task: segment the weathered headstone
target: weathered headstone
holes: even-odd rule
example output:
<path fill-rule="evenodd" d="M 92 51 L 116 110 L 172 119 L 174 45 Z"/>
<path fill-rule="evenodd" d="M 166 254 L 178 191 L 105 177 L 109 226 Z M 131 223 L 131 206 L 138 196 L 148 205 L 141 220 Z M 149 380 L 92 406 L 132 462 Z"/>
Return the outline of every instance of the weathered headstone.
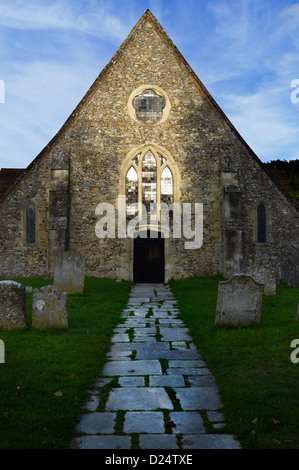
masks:
<path fill-rule="evenodd" d="M 25 286 L 14 281 L 8 280 L 0 281 L 0 328 L 5 330 L 20 329 L 26 327 L 26 297 Z"/>
<path fill-rule="evenodd" d="M 276 276 L 275 261 L 269 257 L 260 253 L 254 257 L 253 264 L 247 268 L 246 273 L 254 278 L 258 282 L 264 284 L 264 295 L 276 295 Z"/>
<path fill-rule="evenodd" d="M 254 280 L 251 276 L 243 274 L 239 275 L 235 275 L 227 281 L 220 282 L 218 288 L 218 293 L 216 315 L 216 324 L 224 324 L 236 326 L 249 326 L 260 323 L 260 315 L 262 303 L 264 286 Z"/>
<path fill-rule="evenodd" d="M 63 258 L 58 258 L 56 261 L 54 277 L 54 285 L 65 292 L 69 294 L 78 293 L 83 293 L 84 288 L 85 270 L 85 260 L 80 254 L 75 252 L 68 251 L 64 253 Z"/>
<path fill-rule="evenodd" d="M 67 294 L 55 286 L 49 286 L 51 285 L 43 287 L 32 295 L 32 327 L 43 329 L 54 327 L 59 328 L 68 328 L 67 296 Z"/>
<path fill-rule="evenodd" d="M 280 254 L 280 263 L 281 275 L 282 281 L 287 283 L 287 285 L 291 287 L 295 287 L 299 286 L 299 247 L 294 245 L 287 244 L 287 246 L 285 246 Z"/>
<path fill-rule="evenodd" d="M 251 274 L 258 283 L 264 284 L 264 295 L 276 295 L 276 282 L 275 273 L 274 271 L 270 271 L 265 268 L 261 268 L 260 270 L 254 270 Z"/>

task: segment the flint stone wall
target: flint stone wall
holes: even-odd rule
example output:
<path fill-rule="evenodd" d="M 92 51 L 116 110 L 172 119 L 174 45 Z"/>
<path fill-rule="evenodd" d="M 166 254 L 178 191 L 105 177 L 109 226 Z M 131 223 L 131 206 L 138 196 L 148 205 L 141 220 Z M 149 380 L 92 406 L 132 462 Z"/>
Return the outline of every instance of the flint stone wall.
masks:
<path fill-rule="evenodd" d="M 25 286 L 16 282 L 8 280 L 0 281 L 0 329 L 8 330 L 17 329 L 23 329 L 26 325 L 26 297 Z"/>
<path fill-rule="evenodd" d="M 68 328 L 67 296 L 67 294 L 54 286 L 44 286 L 32 295 L 32 326 L 35 328 L 45 329 L 53 327 L 60 328 Z"/>
<path fill-rule="evenodd" d="M 218 292 L 216 314 L 216 324 L 223 324 L 237 326 L 251 326 L 260 323 L 260 317 L 263 295 L 264 285 L 257 282 L 250 276 L 241 274 L 233 276 L 230 280 L 226 281 L 220 282 L 218 288 Z"/>

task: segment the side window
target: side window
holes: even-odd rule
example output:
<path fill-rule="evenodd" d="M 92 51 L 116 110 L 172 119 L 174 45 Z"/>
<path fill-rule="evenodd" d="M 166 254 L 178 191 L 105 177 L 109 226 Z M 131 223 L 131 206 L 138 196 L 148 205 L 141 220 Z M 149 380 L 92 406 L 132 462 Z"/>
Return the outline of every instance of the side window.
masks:
<path fill-rule="evenodd" d="M 26 239 L 26 244 L 35 244 L 36 242 L 36 211 L 35 206 L 31 203 L 29 203 L 26 208 L 25 217 L 25 226 L 26 234 L 25 241 Z"/>
<path fill-rule="evenodd" d="M 265 205 L 262 203 L 260 203 L 257 208 L 257 243 L 262 243 L 262 244 L 267 242 L 267 218 Z"/>

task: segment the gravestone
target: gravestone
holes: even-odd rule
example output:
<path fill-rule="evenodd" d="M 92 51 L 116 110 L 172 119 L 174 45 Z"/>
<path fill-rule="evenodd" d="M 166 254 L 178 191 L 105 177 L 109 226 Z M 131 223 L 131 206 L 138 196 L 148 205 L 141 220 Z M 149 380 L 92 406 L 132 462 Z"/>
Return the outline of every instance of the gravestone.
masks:
<path fill-rule="evenodd" d="M 75 252 L 68 251 L 63 254 L 63 256 L 57 259 L 56 262 L 54 276 L 54 285 L 68 294 L 83 293 L 84 288 L 85 270 L 85 260 L 80 254 Z"/>
<path fill-rule="evenodd" d="M 273 270 L 267 270 L 267 268 L 263 268 L 261 266 L 259 270 L 253 270 L 253 272 L 248 274 L 251 274 L 258 283 L 264 284 L 264 295 L 276 295 L 276 282 L 275 271 Z"/>
<path fill-rule="evenodd" d="M 68 328 L 67 298 L 67 294 L 59 289 L 57 286 L 50 286 L 45 286 L 35 292 L 32 296 L 32 327 L 37 328 L 44 329 L 52 327 L 61 328 Z"/>
<path fill-rule="evenodd" d="M 275 260 L 269 256 L 263 255 L 259 251 L 258 255 L 255 255 L 253 262 L 246 271 L 246 273 L 254 278 L 258 282 L 264 285 L 264 295 L 276 295 L 276 269 Z"/>
<path fill-rule="evenodd" d="M 257 282 L 249 275 L 241 274 L 239 275 L 235 275 L 227 281 L 220 282 L 218 286 L 218 293 L 216 315 L 216 324 L 224 324 L 236 326 L 249 326 L 260 323 L 260 313 L 262 304 L 264 285 Z"/>
<path fill-rule="evenodd" d="M 26 295 L 25 286 L 14 281 L 8 280 L 0 281 L 0 328 L 5 330 L 20 329 L 24 328 L 26 325 Z"/>

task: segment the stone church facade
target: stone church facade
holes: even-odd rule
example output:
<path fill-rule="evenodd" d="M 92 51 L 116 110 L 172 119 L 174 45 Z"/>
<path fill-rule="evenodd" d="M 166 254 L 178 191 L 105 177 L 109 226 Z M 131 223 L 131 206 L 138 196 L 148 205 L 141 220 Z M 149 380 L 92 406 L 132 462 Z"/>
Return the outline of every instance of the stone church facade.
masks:
<path fill-rule="evenodd" d="M 86 259 L 86 274 L 90 276 L 158 282 L 192 276 L 221 274 L 227 277 L 235 273 L 255 273 L 258 277 L 286 281 L 292 284 L 299 282 L 299 214 L 293 202 L 267 171 L 221 110 L 150 11 L 146 11 L 117 52 L 57 134 L 25 170 L 17 170 L 2 194 L 0 205 L 0 277 L 53 277 L 56 259 L 66 250 L 78 252 Z M 131 236 L 117 236 L 119 201 L 122 197 L 126 199 L 128 220 L 135 215 L 133 203 L 143 203 L 147 209 L 151 204 L 190 204 L 194 213 L 195 204 L 203 204 L 203 244 L 193 249 L 186 249 L 187 236 L 177 237 L 162 232 L 159 214 L 155 224 L 156 238 L 135 239 Z M 105 202 L 115 208 L 116 237 L 99 238 L 95 230 L 100 217 L 95 209 Z M 139 225 L 145 234 L 149 227 L 147 221 Z"/>

